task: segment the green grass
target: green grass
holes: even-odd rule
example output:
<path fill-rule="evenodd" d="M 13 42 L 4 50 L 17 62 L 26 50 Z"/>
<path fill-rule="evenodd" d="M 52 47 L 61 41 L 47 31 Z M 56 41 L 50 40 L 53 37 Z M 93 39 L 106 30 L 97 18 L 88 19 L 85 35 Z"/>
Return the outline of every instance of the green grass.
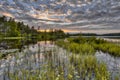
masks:
<path fill-rule="evenodd" d="M 80 37 L 78 38 L 68 38 L 67 41 L 62 40 L 56 41 L 56 44 L 64 49 L 68 50 L 67 51 L 67 53 L 65 53 L 65 56 L 67 56 L 68 60 L 62 62 L 62 61 L 58 54 L 58 48 L 50 51 L 45 52 L 43 56 L 45 57 L 45 63 L 47 64 L 43 64 L 41 68 L 39 69 L 34 70 L 30 69 L 31 70 L 27 69 L 20 68 L 20 69 L 15 71 L 15 73 L 9 72 L 5 73 L 8 74 L 9 74 L 9 78 L 12 80 L 49 80 L 86 80 L 110 80 L 110 74 L 105 63 L 101 62 L 98 62 L 94 55 L 96 51 L 97 50 L 101 50 L 107 52 L 112 51 L 108 54 L 114 55 L 115 56 L 119 54 L 116 51 L 116 49 L 120 48 L 118 46 L 100 39 L 92 38 L 84 38 Z M 30 55 L 31 52 L 27 53 L 24 53 L 26 57 L 24 59 L 28 60 L 27 59 L 28 55 Z M 26 66 L 31 66 L 31 63 L 24 63 L 28 65 Z M 118 76 L 117 78 L 116 76 L 116 80 L 119 80 Z M 15 64 L 18 65 L 18 64 L 19 63 Z M 35 61 L 34 63 L 36 63 Z M 56 64 L 57 62 L 57 66 Z M 119 53 L 119 50 L 118 51 Z M 70 54 L 71 53 L 73 54 Z"/>
<path fill-rule="evenodd" d="M 107 71 L 106 64 L 102 63 L 98 63 L 96 58 L 93 56 L 88 56 L 90 55 L 86 56 L 76 55 L 72 55 L 70 59 L 70 60 L 72 64 L 75 68 L 78 74 L 79 74 L 79 78 L 80 76 L 81 78 L 86 80 L 86 76 L 88 79 L 92 79 L 92 75 L 95 75 L 93 76 L 95 80 L 109 80 L 110 76 L 109 77 L 109 72 Z"/>
<path fill-rule="evenodd" d="M 109 76 L 110 77 L 105 64 L 103 63 L 98 63 L 96 59 L 93 55 L 74 54 L 67 56 L 69 61 L 68 63 L 67 61 L 67 65 L 65 62 L 61 62 L 61 60 L 56 53 L 57 53 L 57 50 L 56 48 L 55 50 L 56 52 L 49 52 L 45 54 L 46 58 L 46 60 L 44 60 L 48 63 L 46 64 L 40 65 L 43 66 L 39 69 L 34 70 L 30 69 L 25 69 L 21 68 L 17 70 L 13 73 L 14 72 L 7 72 L 8 75 L 9 73 L 9 78 L 12 80 L 49 80 L 47 79 L 52 80 L 81 80 L 79 79 L 83 80 L 87 80 L 85 79 L 91 80 L 93 78 L 95 80 L 109 80 Z M 31 64 L 28 64 L 28 66 L 31 66 Z M 27 56 L 26 52 L 25 55 Z M 19 63 L 15 64 L 18 65 L 18 64 Z M 66 54 L 67 55 L 70 53 Z M 25 59 L 27 60 L 26 57 Z M 57 66 L 56 64 L 57 62 Z"/>
<path fill-rule="evenodd" d="M 74 53 L 82 53 L 87 54 L 85 53 L 90 54 L 94 54 L 97 50 L 101 50 L 101 51 L 109 53 L 111 55 L 118 57 L 120 57 L 120 46 L 113 43 L 108 42 L 103 40 L 104 39 L 98 39 L 93 37 L 89 38 L 81 37 L 77 37 L 79 38 L 70 38 L 66 39 L 69 41 L 67 42 L 63 41 L 65 40 L 60 40 L 56 42 L 57 45 L 66 49 L 69 51 L 73 52 Z"/>
<path fill-rule="evenodd" d="M 26 37 L 4 37 L 1 39 L 24 39 Z"/>
<path fill-rule="evenodd" d="M 10 79 L 13 80 L 48 80 L 46 79 L 53 80 L 66 80 L 64 79 L 71 80 L 81 80 L 79 79 L 86 80 L 86 79 L 91 80 L 93 78 L 95 80 L 109 80 L 110 77 L 105 64 L 103 63 L 98 63 L 95 57 L 90 55 L 84 55 L 76 54 L 72 54 L 72 55 L 68 57 L 70 61 L 71 62 L 67 65 L 63 62 L 64 63 L 60 63 L 60 59 L 58 59 L 58 55 L 56 55 L 56 51 L 55 53 L 46 53 L 47 59 L 46 57 L 47 64 L 44 64 L 40 70 L 38 69 L 34 70 L 20 69 L 15 72 L 15 74 L 11 72 L 7 72 L 7 74 L 9 74 Z M 58 65 L 56 65 L 55 62 L 58 63 L 60 64 Z M 67 69 L 67 75 L 66 73 L 65 69 L 66 71 Z M 19 74 L 20 73 L 22 74 Z"/>
<path fill-rule="evenodd" d="M 62 47 L 73 53 L 78 54 L 85 54 L 83 55 L 87 54 L 91 54 L 91 55 L 95 54 L 95 50 L 94 47 L 87 43 L 78 44 L 78 43 L 73 42 L 67 43 L 63 41 L 57 41 L 56 43 L 57 45 Z"/>
<path fill-rule="evenodd" d="M 96 50 L 100 50 L 104 52 L 106 52 L 114 56 L 119 57 L 120 57 L 120 46 L 112 43 L 107 42 L 109 43 L 94 44 L 93 45 Z"/>

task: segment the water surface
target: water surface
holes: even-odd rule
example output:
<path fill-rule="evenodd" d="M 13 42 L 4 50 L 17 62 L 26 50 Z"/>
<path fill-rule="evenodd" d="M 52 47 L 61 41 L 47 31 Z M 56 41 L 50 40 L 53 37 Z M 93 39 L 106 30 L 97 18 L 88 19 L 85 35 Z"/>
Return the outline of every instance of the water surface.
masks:
<path fill-rule="evenodd" d="M 6 49 L 3 47 L 1 48 L 0 53 L 10 53 L 8 52 L 12 53 L 10 54 L 6 57 L 0 60 L 0 80 L 10 80 L 9 77 L 8 73 L 12 73 L 14 74 L 18 73 L 18 75 L 21 75 L 21 71 L 23 70 L 27 70 L 31 72 L 32 73 L 34 73 L 35 70 L 39 70 L 41 73 L 41 74 L 48 70 L 47 69 L 46 65 L 48 65 L 50 60 L 52 61 L 52 64 L 53 68 L 60 66 L 65 67 L 63 68 L 66 74 L 63 75 L 65 76 L 67 75 L 69 71 L 68 72 L 70 62 L 69 57 L 70 55 L 71 57 L 71 53 L 68 52 L 62 48 L 58 47 L 53 41 L 40 41 L 28 44 L 22 45 L 24 44 L 18 41 L 16 41 L 17 45 L 13 45 L 13 41 L 12 43 L 8 43 L 4 42 L 5 45 L 10 47 Z M 104 62 L 107 66 L 108 71 L 109 71 L 111 76 L 111 80 L 114 80 L 115 76 L 120 76 L 120 58 L 118 57 L 114 57 L 108 54 L 109 53 L 104 53 L 100 51 L 97 51 L 95 55 L 99 63 Z M 80 79 L 75 79 L 78 80 Z M 3 45 L 3 42 L 2 43 Z"/>

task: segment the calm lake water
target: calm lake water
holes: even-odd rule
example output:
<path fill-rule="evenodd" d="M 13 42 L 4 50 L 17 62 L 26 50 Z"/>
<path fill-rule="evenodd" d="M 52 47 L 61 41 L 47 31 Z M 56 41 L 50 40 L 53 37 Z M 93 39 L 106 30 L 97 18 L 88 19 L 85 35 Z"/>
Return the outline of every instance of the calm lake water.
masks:
<path fill-rule="evenodd" d="M 20 73 L 21 69 L 23 69 L 31 71 L 38 70 L 38 69 L 41 70 L 41 73 L 44 72 L 46 71 L 42 69 L 46 67 L 43 66 L 49 63 L 48 62 L 47 59 L 52 58 L 54 66 L 62 66 L 59 64 L 64 64 L 66 75 L 68 71 L 68 65 L 70 64 L 69 57 L 71 54 L 70 52 L 68 55 L 68 52 L 62 48 L 59 47 L 54 44 L 54 42 L 50 41 L 36 41 L 32 43 L 29 42 L 29 44 L 24 42 L 25 41 L 16 41 L 16 39 L 14 43 L 14 41 L 10 42 L 11 41 L 5 41 L 1 42 L 0 54 L 4 54 L 11 53 L 6 57 L 5 58 L 0 60 L 0 80 L 10 80 L 8 74 L 7 76 L 8 71 L 10 73 L 14 73 L 15 75 L 16 71 L 20 76 L 21 72 Z M 114 80 L 115 75 L 120 76 L 120 58 L 118 57 L 114 57 L 108 54 L 109 53 L 104 53 L 100 51 L 97 51 L 95 55 L 96 59 L 97 57 L 98 62 L 104 62 L 106 64 L 109 71 L 111 75 L 111 80 Z M 6 46 L 3 46 L 4 45 Z M 47 54 L 49 55 L 46 55 Z"/>

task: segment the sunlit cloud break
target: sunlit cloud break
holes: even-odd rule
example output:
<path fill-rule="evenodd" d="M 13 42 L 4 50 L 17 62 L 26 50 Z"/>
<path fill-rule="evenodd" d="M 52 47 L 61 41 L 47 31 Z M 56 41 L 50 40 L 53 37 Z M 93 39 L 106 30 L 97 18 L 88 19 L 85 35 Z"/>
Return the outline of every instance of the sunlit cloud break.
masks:
<path fill-rule="evenodd" d="M 45 25 L 49 25 L 49 27 L 53 27 L 54 24 L 57 27 L 61 27 L 61 25 L 64 30 L 64 28 L 68 28 L 72 29 L 73 28 L 77 30 L 82 28 L 89 29 L 115 29 L 120 30 L 120 1 L 116 0 L 78 0 L 74 1 L 66 0 L 58 0 L 60 1 L 54 0 L 26 0 L 28 1 L 20 0 L 0 0 L 0 14 L 3 15 L 14 18 L 18 21 L 22 21 L 31 26 L 33 26 L 33 24 L 36 28 L 39 25 L 43 27 L 44 27 L 44 23 Z"/>

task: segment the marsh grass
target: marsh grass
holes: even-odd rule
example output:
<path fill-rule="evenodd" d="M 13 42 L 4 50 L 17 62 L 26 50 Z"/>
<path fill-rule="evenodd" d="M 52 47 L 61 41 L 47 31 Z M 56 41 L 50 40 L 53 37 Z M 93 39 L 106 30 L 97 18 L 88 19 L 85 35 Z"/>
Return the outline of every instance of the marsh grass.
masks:
<path fill-rule="evenodd" d="M 95 46 L 97 46 L 97 43 L 102 43 L 102 41 L 97 41 L 96 45 L 93 46 L 89 41 L 84 43 L 84 40 L 81 44 L 81 42 L 77 43 L 76 40 L 73 42 L 74 39 L 70 39 L 70 41 L 66 42 L 65 42 L 61 40 L 55 43 L 58 45 L 57 47 L 55 44 L 49 51 L 47 47 L 44 47 L 38 46 L 38 51 L 36 52 L 35 50 L 35 52 L 28 49 L 27 48 L 27 52 L 22 52 L 19 54 L 14 54 L 15 58 L 15 63 L 13 67 L 13 71 L 11 71 L 11 67 L 9 62 L 6 71 L 5 69 L 4 78 L 6 78 L 2 80 L 8 80 L 6 79 L 13 80 L 111 80 L 110 78 L 110 74 L 107 68 L 105 63 L 101 62 L 98 62 L 94 55 L 95 53 Z M 120 78 L 118 78 L 116 77 L 116 80 Z M 92 38 L 91 42 L 93 40 Z M 19 56 L 22 55 L 22 57 Z M 20 60 L 22 59 L 23 61 Z"/>
<path fill-rule="evenodd" d="M 31 52 L 27 53 L 23 53 L 25 54 L 25 65 L 30 67 L 26 68 L 28 69 L 19 68 L 19 69 L 15 71 L 15 75 L 13 72 L 7 71 L 8 74 L 9 72 L 9 78 L 12 80 L 84 80 L 88 79 L 89 80 L 93 79 L 98 80 L 109 80 L 109 74 L 107 70 L 106 65 L 103 63 L 99 63 L 93 55 L 89 54 L 81 54 L 77 53 L 73 54 L 69 54 L 69 52 L 60 52 L 61 50 L 61 48 L 57 47 L 53 47 L 55 48 L 48 51 L 45 51 L 44 55 L 43 53 L 44 59 L 38 59 L 41 61 L 39 67 L 39 68 L 34 69 L 35 65 L 33 68 L 33 63 L 35 64 L 39 64 L 39 62 L 37 62 L 37 60 L 35 56 L 31 57 L 34 59 L 30 61 L 29 58 L 30 58 L 30 54 L 34 54 Z M 20 66 L 19 63 L 16 62 L 16 66 Z M 38 58 L 42 58 L 40 56 L 40 54 Z M 45 50 L 47 49 L 45 48 L 44 48 Z M 84 49 L 83 52 L 85 52 Z M 19 59 L 19 58 L 20 57 L 16 58 Z M 86 45 L 85 43 L 84 45 Z"/>
<path fill-rule="evenodd" d="M 110 42 L 108 42 L 102 39 L 98 39 L 94 37 L 87 38 L 83 37 L 80 37 L 76 38 L 70 38 L 66 39 L 69 41 L 67 42 L 63 41 L 65 40 L 60 40 L 56 42 L 57 45 L 66 49 L 69 51 L 73 52 L 74 53 L 78 53 L 78 54 L 80 53 L 87 54 L 85 53 L 89 54 L 93 54 L 94 55 L 97 50 L 98 50 L 109 53 L 111 55 L 118 57 L 120 56 L 120 46 Z"/>

